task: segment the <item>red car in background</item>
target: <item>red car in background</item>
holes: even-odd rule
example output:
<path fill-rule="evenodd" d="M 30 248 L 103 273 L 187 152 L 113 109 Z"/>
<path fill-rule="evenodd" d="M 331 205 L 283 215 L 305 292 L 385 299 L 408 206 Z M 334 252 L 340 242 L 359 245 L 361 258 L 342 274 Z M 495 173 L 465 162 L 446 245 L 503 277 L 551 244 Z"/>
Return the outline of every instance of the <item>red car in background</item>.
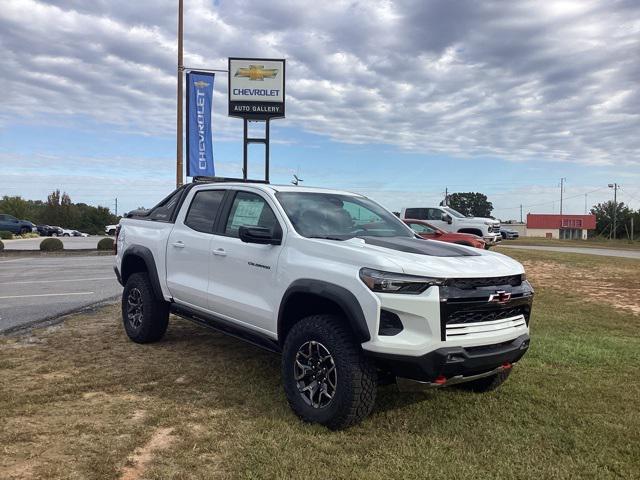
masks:
<path fill-rule="evenodd" d="M 404 222 L 418 234 L 421 238 L 435 240 L 452 243 L 483 249 L 485 248 L 485 241 L 480 237 L 476 235 L 464 233 L 457 233 L 447 232 L 436 227 L 423 220 L 404 219 Z"/>

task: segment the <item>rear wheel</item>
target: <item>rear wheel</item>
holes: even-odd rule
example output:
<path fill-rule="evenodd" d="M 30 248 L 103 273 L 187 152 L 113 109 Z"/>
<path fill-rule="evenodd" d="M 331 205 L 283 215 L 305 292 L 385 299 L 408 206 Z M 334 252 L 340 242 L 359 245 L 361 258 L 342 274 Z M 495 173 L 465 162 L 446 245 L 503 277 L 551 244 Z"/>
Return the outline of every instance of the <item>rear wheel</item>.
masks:
<path fill-rule="evenodd" d="M 468 382 L 457 384 L 456 387 L 463 390 L 479 393 L 483 393 L 497 389 L 500 385 L 506 381 L 510 374 L 512 369 L 503 370 L 493 375 Z"/>
<path fill-rule="evenodd" d="M 359 422 L 369 415 L 374 406 L 377 388 L 377 372 L 372 362 L 364 355 L 360 346 L 354 338 L 352 333 L 345 325 L 345 321 L 333 315 L 314 315 L 303 319 L 294 325 L 285 339 L 282 358 L 282 371 L 284 388 L 289 404 L 293 410 L 303 421 L 322 424 L 333 430 L 343 429 Z"/>
<path fill-rule="evenodd" d="M 32 230 L 25 227 L 21 227 L 19 233 L 21 235 L 23 235 L 28 233 Z"/>
<path fill-rule="evenodd" d="M 122 302 L 122 318 L 125 330 L 129 338 L 136 343 L 148 343 L 160 340 L 164 335 L 168 326 L 169 309 L 168 304 L 163 300 L 158 300 L 154 294 L 152 286 L 147 273 L 141 272 L 132 274 L 128 279 L 123 291 Z"/>

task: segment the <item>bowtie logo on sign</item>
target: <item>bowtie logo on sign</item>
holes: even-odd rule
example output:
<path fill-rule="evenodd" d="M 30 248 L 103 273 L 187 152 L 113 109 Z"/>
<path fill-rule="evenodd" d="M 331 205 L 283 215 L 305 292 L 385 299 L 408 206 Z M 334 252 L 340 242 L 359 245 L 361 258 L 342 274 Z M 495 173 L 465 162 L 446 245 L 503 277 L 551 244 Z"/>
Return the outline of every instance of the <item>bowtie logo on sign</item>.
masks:
<path fill-rule="evenodd" d="M 204 88 L 210 85 L 209 84 L 209 83 L 202 81 L 193 82 L 195 83 L 193 84 L 198 88 Z"/>
<path fill-rule="evenodd" d="M 263 65 L 255 65 L 251 64 L 248 68 L 238 68 L 235 73 L 234 77 L 245 77 L 253 81 L 264 81 L 265 78 L 275 78 L 278 72 L 278 69 L 265 69 Z"/>

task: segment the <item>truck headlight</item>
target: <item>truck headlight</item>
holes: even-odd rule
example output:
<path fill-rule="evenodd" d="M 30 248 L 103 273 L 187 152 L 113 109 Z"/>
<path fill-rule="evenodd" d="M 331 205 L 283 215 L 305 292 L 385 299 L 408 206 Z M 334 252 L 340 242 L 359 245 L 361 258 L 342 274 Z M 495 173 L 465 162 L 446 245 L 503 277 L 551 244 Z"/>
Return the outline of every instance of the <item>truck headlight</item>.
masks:
<path fill-rule="evenodd" d="M 371 290 L 375 292 L 386 293 L 419 294 L 423 292 L 432 286 L 439 286 L 445 284 L 445 279 L 410 275 L 397 273 L 380 271 L 368 268 L 362 268 L 359 273 L 360 278 L 367 286 Z"/>

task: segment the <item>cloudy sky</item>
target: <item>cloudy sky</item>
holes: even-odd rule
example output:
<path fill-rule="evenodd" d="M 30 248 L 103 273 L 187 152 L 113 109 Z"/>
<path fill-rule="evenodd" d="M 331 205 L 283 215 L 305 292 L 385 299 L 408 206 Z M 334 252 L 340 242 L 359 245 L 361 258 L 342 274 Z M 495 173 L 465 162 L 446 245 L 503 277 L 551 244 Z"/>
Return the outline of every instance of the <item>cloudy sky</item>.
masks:
<path fill-rule="evenodd" d="M 308 185 L 344 188 L 365 193 L 392 209 L 437 203 L 448 190 L 486 192 L 502 219 L 519 218 L 521 203 L 525 212 L 558 212 L 560 177 L 567 177 L 565 211 L 583 213 L 585 205 L 612 198 L 607 183 L 620 182 L 619 199 L 640 209 L 640 4 L 637 0 L 571 1 L 392 1 L 185 0 L 185 63 L 188 67 L 225 68 L 228 56 L 287 58 L 287 119 L 272 122 L 272 181 L 286 184 L 297 171 Z M 3 0 L 0 15 L 0 194 L 42 198 L 54 187 L 68 191 L 74 200 L 113 207 L 118 196 L 120 211 L 152 205 L 170 191 L 175 181 L 176 0 Z M 242 120 L 227 118 L 226 75 L 217 75 L 214 102 L 214 147 L 218 175 L 241 176 Z M 259 146 L 250 160 L 250 174 L 262 176 Z"/>

